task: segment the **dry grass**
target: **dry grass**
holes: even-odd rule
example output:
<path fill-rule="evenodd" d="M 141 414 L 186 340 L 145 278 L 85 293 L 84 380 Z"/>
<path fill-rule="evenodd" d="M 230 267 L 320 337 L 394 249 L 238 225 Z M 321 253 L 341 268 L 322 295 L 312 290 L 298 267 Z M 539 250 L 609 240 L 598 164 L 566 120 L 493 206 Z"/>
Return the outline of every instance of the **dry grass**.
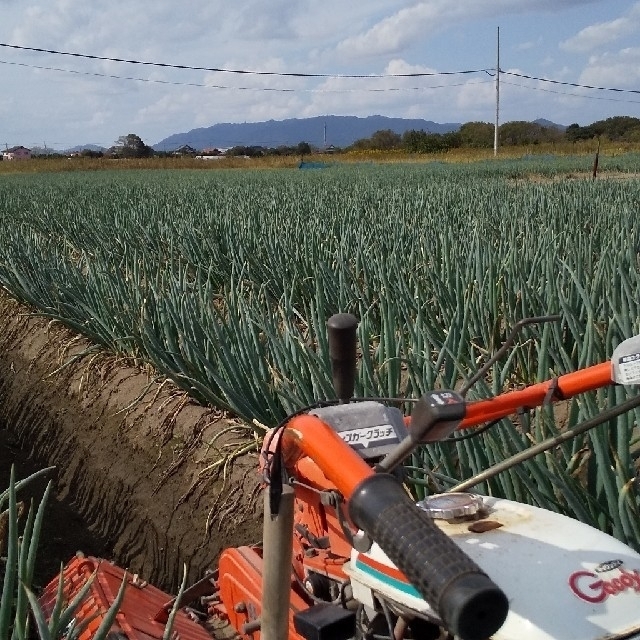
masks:
<path fill-rule="evenodd" d="M 177 169 L 218 170 L 244 168 L 258 168 L 273 169 L 297 167 L 301 159 L 297 156 L 271 156 L 260 158 L 232 157 L 214 161 L 204 161 L 189 157 L 158 157 L 138 159 L 76 158 L 34 158 L 29 161 L 11 162 L 6 161 L 0 162 L 0 174 L 81 171 L 148 169 Z M 356 151 L 332 154 L 313 154 L 304 157 L 305 161 L 335 164 L 349 164 L 365 162 L 388 163 L 426 163 L 436 161 L 451 163 L 468 163 L 494 159 L 493 149 L 480 149 L 462 148 L 434 154 L 409 154 L 402 151 Z M 551 155 L 555 156 L 594 155 L 597 149 L 597 140 L 572 143 L 566 142 L 514 147 L 501 147 L 498 155 L 500 159 L 514 159 L 526 156 L 538 156 Z M 600 156 L 614 156 L 640 150 L 640 144 L 609 142 L 601 142 Z"/>
<path fill-rule="evenodd" d="M 148 169 L 162 170 L 181 169 L 216 170 L 235 168 L 251 168 L 255 167 L 272 168 L 289 168 L 297 167 L 300 158 L 292 157 L 274 157 L 250 159 L 229 157 L 216 161 L 204 161 L 189 157 L 170 158 L 160 157 L 134 159 L 86 158 L 79 157 L 41 158 L 35 157 L 28 161 L 12 162 L 0 161 L 0 174 L 54 172 Z"/>

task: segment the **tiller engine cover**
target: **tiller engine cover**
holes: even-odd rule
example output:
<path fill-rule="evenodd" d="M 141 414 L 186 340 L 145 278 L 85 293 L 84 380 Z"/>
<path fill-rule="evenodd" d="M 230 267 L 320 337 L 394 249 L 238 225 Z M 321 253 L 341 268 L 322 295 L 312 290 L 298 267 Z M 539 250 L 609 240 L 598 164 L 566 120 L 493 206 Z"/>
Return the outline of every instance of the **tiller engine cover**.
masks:
<path fill-rule="evenodd" d="M 491 640 L 591 640 L 604 638 L 608 640 L 640 638 L 640 555 L 616 539 L 573 519 L 538 508 L 502 499 L 482 497 L 483 516 L 479 519 L 437 520 L 438 525 L 449 536 L 496 581 L 509 598 L 510 610 L 505 623 Z M 372 608 L 378 594 L 397 604 L 400 610 L 412 610 L 434 620 L 434 612 L 375 543 L 368 553 L 353 550 L 350 562 L 344 569 L 351 579 L 354 597 Z"/>

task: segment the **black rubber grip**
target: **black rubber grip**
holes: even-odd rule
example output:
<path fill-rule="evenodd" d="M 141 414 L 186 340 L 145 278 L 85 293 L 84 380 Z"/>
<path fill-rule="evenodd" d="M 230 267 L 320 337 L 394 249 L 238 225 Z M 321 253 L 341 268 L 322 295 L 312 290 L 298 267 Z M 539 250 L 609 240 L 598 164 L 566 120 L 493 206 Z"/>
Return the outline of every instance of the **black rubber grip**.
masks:
<path fill-rule="evenodd" d="M 329 351 L 331 363 L 333 383 L 337 398 L 345 403 L 353 397 L 355 385 L 356 369 L 356 350 L 357 342 L 356 333 L 358 322 L 355 316 L 345 313 L 332 315 L 327 322 L 328 329 Z"/>
<path fill-rule="evenodd" d="M 463 640 L 486 640 L 502 626 L 508 613 L 508 600 L 503 592 L 434 522 L 425 512 L 415 505 L 395 478 L 387 474 L 377 474 L 368 478 L 358 485 L 349 501 L 349 514 L 353 522 L 373 539 L 438 614 L 447 630 Z"/>

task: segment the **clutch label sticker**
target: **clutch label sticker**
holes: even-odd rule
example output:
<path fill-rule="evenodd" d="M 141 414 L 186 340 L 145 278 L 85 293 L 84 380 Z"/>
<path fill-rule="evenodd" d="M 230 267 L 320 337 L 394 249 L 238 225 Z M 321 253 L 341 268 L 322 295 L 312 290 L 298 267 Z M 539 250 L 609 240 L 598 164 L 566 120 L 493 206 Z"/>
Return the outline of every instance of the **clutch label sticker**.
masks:
<path fill-rule="evenodd" d="M 623 384 L 632 384 L 640 382 L 640 352 L 619 357 L 618 366 L 620 374 L 620 382 Z"/>

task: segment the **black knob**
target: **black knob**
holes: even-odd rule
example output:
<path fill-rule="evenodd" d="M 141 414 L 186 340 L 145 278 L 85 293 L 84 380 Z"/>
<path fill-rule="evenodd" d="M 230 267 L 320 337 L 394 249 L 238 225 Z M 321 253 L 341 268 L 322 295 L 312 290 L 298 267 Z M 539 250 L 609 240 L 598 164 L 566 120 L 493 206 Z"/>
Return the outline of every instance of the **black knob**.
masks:
<path fill-rule="evenodd" d="M 356 366 L 356 332 L 358 321 L 352 314 L 340 313 L 330 317 L 327 323 L 328 329 L 329 347 L 333 384 L 337 398 L 342 402 L 348 402 L 353 396 L 355 384 Z"/>

